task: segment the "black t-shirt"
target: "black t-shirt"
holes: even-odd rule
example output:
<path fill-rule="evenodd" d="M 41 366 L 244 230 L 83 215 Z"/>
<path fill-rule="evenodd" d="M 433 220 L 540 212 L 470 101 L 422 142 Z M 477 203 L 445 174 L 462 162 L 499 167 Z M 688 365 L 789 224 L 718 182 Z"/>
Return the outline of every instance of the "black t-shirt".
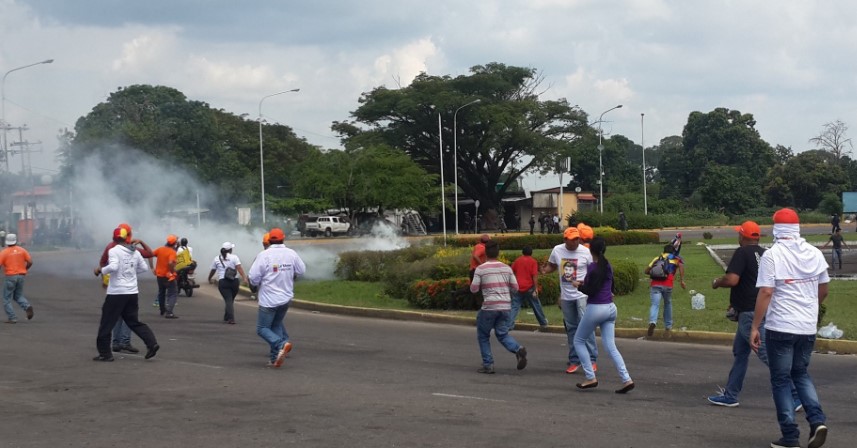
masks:
<path fill-rule="evenodd" d="M 842 242 L 844 238 L 843 238 L 841 234 L 835 234 L 831 236 L 830 235 L 829 242 L 830 240 L 833 244 L 833 248 L 836 249 L 841 249 L 842 247 Z"/>
<path fill-rule="evenodd" d="M 735 287 L 731 288 L 730 297 L 730 304 L 737 312 L 746 312 L 755 310 L 756 299 L 758 292 L 756 285 L 760 258 L 765 251 L 765 249 L 757 245 L 747 245 L 736 249 L 725 272 L 735 274 L 739 276 L 739 282 Z"/>

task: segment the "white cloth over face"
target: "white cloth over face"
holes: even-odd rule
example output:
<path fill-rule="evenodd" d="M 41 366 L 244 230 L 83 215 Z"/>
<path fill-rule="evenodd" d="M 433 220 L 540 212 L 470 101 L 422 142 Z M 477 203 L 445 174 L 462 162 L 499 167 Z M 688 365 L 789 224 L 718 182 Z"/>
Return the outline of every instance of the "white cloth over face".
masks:
<path fill-rule="evenodd" d="M 798 279 L 805 279 L 817 276 L 827 271 L 828 265 L 820 250 L 800 237 L 800 229 L 799 224 L 774 224 L 773 231 L 775 243 L 769 251 L 775 262 L 775 280 Z"/>

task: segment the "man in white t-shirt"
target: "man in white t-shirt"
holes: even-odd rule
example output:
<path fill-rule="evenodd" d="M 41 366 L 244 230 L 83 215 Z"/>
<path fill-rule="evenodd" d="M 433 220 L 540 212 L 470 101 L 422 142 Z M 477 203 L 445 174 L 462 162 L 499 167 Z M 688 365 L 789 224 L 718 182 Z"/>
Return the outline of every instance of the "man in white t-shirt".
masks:
<path fill-rule="evenodd" d="M 587 296 L 577 289 L 571 282 L 582 282 L 586 276 L 588 265 L 592 263 L 593 259 L 588 248 L 582 245 L 578 228 L 570 227 L 563 232 L 564 243 L 554 247 L 551 253 L 547 264 L 541 268 L 541 273 L 546 274 L 558 271 L 561 294 L 559 303 L 563 314 L 563 319 L 568 341 L 569 353 L 566 373 L 576 373 L 580 367 L 580 360 L 574 348 L 574 337 L 586 306 Z M 595 343 L 594 331 L 586 341 L 593 367 L 596 371 L 597 349 Z"/>
<path fill-rule="evenodd" d="M 800 448 L 798 426 L 795 420 L 795 409 L 791 389 L 793 383 L 802 402 L 810 428 L 808 448 L 818 448 L 824 444 L 827 433 L 826 418 L 820 405 L 816 389 L 807 371 L 815 340 L 819 306 L 827 298 L 829 279 L 827 272 L 828 266 L 821 251 L 800 237 L 799 217 L 792 209 L 782 209 L 773 214 L 775 243 L 761 258 L 756 286 L 759 288 L 751 331 L 751 347 L 757 352 L 761 346 L 760 326 L 764 317 L 766 334 L 765 339 L 773 395 L 782 436 L 779 440 L 771 443 L 772 448 Z"/>

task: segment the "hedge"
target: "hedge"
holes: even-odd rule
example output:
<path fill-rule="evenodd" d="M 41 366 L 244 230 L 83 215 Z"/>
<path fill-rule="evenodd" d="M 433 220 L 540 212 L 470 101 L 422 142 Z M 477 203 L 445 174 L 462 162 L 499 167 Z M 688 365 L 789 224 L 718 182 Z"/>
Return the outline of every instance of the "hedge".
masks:
<path fill-rule="evenodd" d="M 497 241 L 501 250 L 507 251 L 512 250 L 520 250 L 527 246 L 536 249 L 550 249 L 563 242 L 562 234 L 547 234 L 519 235 L 502 234 L 492 236 L 492 240 Z M 604 238 L 608 246 L 632 244 L 655 244 L 660 242 L 658 232 L 634 231 L 623 232 L 610 228 L 595 228 L 595 235 Z M 447 245 L 453 247 L 471 247 L 478 241 L 479 235 L 461 235 L 453 238 L 447 238 Z M 435 237 L 435 244 L 443 247 L 443 237 Z"/>
<path fill-rule="evenodd" d="M 435 254 L 436 248 L 429 246 L 415 246 L 392 251 L 349 251 L 340 253 L 335 268 L 335 276 L 345 280 L 368 281 L 381 281 L 389 267 L 396 266 L 403 263 L 407 263 L 428 258 Z"/>

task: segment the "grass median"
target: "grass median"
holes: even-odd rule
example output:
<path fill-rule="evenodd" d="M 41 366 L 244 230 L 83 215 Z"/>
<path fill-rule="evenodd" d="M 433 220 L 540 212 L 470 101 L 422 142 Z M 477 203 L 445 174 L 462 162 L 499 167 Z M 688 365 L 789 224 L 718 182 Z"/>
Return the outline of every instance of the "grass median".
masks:
<path fill-rule="evenodd" d="M 736 324 L 726 319 L 725 314 L 729 300 L 729 289 L 711 289 L 711 280 L 723 274 L 723 270 L 709 255 L 704 246 L 686 242 L 681 253 L 685 261 L 685 280 L 687 289 L 682 289 L 677 279 L 673 294 L 673 328 L 692 331 L 734 332 Z M 476 315 L 474 311 L 423 310 L 414 308 L 403 298 L 389 297 L 383 293 L 381 283 L 332 280 L 302 281 L 296 283 L 296 298 L 308 301 L 358 307 L 434 312 L 443 314 L 466 315 Z M 618 328 L 643 328 L 647 327 L 650 304 L 649 280 L 641 270 L 660 253 L 661 246 L 651 245 L 610 246 L 606 254 L 609 260 L 629 259 L 640 267 L 639 283 L 631 294 L 616 297 L 615 302 L 619 310 Z M 857 339 L 857 305 L 853 299 L 857 293 L 857 282 L 835 280 L 831 283 L 824 323 L 833 322 L 844 332 L 844 339 Z M 551 325 L 561 325 L 561 314 L 557 305 L 545 306 L 545 312 Z M 695 290 L 705 296 L 706 309 L 692 310 L 690 290 Z M 537 323 L 530 309 L 524 308 L 518 318 L 518 322 Z M 706 241 L 712 244 L 737 244 L 735 239 Z M 663 304 L 660 306 L 658 328 L 663 329 Z M 549 254 L 549 250 L 535 251 L 537 256 Z M 824 235 L 811 239 L 822 242 L 827 240 Z M 769 238 L 761 242 L 771 243 Z"/>

